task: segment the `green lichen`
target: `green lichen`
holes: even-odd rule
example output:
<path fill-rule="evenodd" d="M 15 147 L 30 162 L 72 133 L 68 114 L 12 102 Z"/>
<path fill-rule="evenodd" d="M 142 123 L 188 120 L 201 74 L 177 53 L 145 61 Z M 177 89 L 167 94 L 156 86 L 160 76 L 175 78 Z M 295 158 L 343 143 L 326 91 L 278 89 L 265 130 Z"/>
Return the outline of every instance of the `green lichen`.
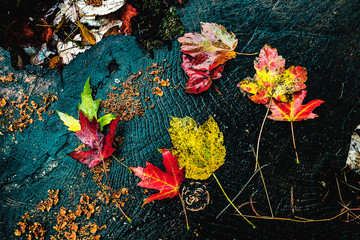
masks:
<path fill-rule="evenodd" d="M 180 19 L 176 12 L 173 8 L 170 8 L 169 12 L 167 12 L 160 25 L 160 27 L 159 34 L 162 36 L 163 40 L 171 40 L 176 37 L 184 34 L 184 29 L 180 21 Z"/>

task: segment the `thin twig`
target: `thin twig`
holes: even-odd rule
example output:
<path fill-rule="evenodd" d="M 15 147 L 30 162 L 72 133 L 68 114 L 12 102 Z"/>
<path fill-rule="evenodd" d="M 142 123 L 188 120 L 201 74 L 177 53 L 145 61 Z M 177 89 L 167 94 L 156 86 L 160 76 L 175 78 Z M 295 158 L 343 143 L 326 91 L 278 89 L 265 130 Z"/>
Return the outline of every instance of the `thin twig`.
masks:
<path fill-rule="evenodd" d="M 260 217 L 262 215 L 258 214 L 253 205 L 253 201 L 252 200 L 253 196 L 258 192 L 256 191 L 251 195 L 250 200 L 250 204 L 252 209 L 256 216 Z"/>
<path fill-rule="evenodd" d="M 333 217 L 326 219 L 309 219 L 296 217 L 300 219 L 294 219 L 277 217 L 263 216 L 259 217 L 251 215 L 242 215 L 243 217 L 259 219 L 268 220 L 274 220 L 287 221 L 304 223 L 315 222 L 322 222 L 331 221 L 343 215 L 348 212 L 350 211 L 348 210 L 345 211 Z"/>
<path fill-rule="evenodd" d="M 345 203 L 343 201 L 342 196 L 340 189 L 338 180 L 336 176 L 335 177 L 338 191 L 339 197 L 339 198 L 342 204 L 343 203 L 345 206 Z"/>
<path fill-rule="evenodd" d="M 179 195 L 183 208 L 186 220 L 187 230 L 189 230 L 189 226 L 188 219 L 187 215 L 184 201 L 181 195 L 179 193 Z"/>
<path fill-rule="evenodd" d="M 295 152 L 296 157 L 296 161 L 298 165 L 300 163 L 299 160 L 299 159 L 296 147 L 294 134 L 293 125 L 293 121 L 290 121 L 291 125 L 292 139 Z"/>
<path fill-rule="evenodd" d="M 220 95 L 222 94 L 214 85 L 213 83 L 212 85 L 216 92 Z"/>
<path fill-rule="evenodd" d="M 119 160 L 113 155 L 111 155 L 113 158 L 125 167 L 130 171 L 130 175 L 132 172 L 132 170 L 126 165 Z"/>
<path fill-rule="evenodd" d="M 102 159 L 103 166 L 104 170 L 108 185 L 109 185 L 110 191 L 112 195 L 113 197 L 114 195 L 114 193 L 111 187 L 108 177 L 106 168 L 104 159 Z M 131 223 L 132 221 L 125 213 L 122 209 L 119 203 L 118 206 L 118 207 L 127 220 Z M 118 200 L 116 199 L 115 199 L 116 201 Z"/>
<path fill-rule="evenodd" d="M 291 210 L 294 217 L 295 217 L 294 201 L 293 187 L 292 185 L 291 190 Z"/>
<path fill-rule="evenodd" d="M 354 190 L 360 191 L 360 189 L 351 185 L 344 181 L 340 179 L 339 180 L 339 181 L 351 188 L 356 189 Z"/>
<path fill-rule="evenodd" d="M 267 164 L 264 165 L 260 168 L 256 170 L 245 184 L 241 190 L 239 192 L 232 200 L 231 202 L 233 202 L 237 199 L 247 186 L 256 174 L 263 168 L 269 165 Z M 219 218 L 221 214 L 223 214 L 226 210 L 227 208 L 231 206 L 231 204 L 228 204 L 217 216 L 216 218 Z"/>
<path fill-rule="evenodd" d="M 259 151 L 260 141 L 261 137 L 265 122 L 269 113 L 270 108 L 272 100 L 272 95 L 269 101 L 267 111 L 264 117 L 260 130 L 257 143 L 256 156 L 255 155 L 257 167 L 261 168 L 258 160 L 259 156 Z M 265 192 L 269 207 L 271 214 L 272 217 L 274 217 L 273 211 L 272 208 L 269 197 L 268 192 L 266 186 L 265 180 L 261 170 L 260 169 L 260 173 L 264 187 Z"/>
<path fill-rule="evenodd" d="M 234 204 L 227 195 L 219 181 L 214 173 L 212 174 L 219 186 L 221 190 L 226 198 L 234 208 L 240 215 L 241 216 L 255 229 L 257 227 L 247 219 Z"/>

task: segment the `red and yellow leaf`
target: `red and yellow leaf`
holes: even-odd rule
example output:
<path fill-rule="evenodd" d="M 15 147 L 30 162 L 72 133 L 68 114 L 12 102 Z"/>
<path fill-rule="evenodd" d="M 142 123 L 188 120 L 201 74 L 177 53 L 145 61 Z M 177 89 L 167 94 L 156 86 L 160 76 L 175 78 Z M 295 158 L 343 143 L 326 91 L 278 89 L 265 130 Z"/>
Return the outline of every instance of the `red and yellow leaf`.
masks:
<path fill-rule="evenodd" d="M 325 101 L 319 99 L 310 101 L 309 104 L 301 105 L 307 93 L 306 89 L 296 93 L 295 93 L 292 101 L 285 103 L 279 102 L 275 100 L 271 101 L 270 109 L 272 113 L 268 118 L 277 121 L 288 121 L 292 122 L 295 121 L 299 121 L 308 119 L 312 119 L 319 116 L 311 112 Z"/>
<path fill-rule="evenodd" d="M 295 67 L 293 66 L 285 70 L 285 59 L 278 55 L 277 50 L 266 45 L 261 50 L 259 56 L 254 62 L 254 66 L 256 73 L 253 78 L 248 77 L 237 85 L 241 91 L 249 95 L 249 98 L 254 102 L 258 104 L 264 104 L 268 103 L 271 97 L 280 102 L 288 102 L 292 100 L 292 93 L 305 89 L 305 82 L 307 79 L 307 73 L 305 68 L 299 66 Z"/>
<path fill-rule="evenodd" d="M 184 169 L 179 169 L 177 157 L 176 156 L 172 156 L 170 152 L 164 149 L 163 148 L 162 153 L 164 159 L 163 162 L 166 172 L 161 171 L 159 168 L 148 162 L 146 162 L 146 168 L 138 167 L 131 167 L 135 174 L 137 176 L 143 180 L 137 185 L 144 188 L 160 190 L 160 192 L 152 195 L 144 201 L 143 205 L 152 201 L 164 199 L 168 197 L 171 198 L 179 194 L 179 189 L 181 185 L 185 178 Z"/>

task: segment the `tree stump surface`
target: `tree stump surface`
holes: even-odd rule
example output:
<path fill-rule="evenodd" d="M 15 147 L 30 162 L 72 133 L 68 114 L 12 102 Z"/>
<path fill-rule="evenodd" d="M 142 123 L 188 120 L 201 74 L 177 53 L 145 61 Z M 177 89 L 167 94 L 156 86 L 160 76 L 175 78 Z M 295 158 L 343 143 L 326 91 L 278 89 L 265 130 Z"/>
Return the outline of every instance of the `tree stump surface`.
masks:
<path fill-rule="evenodd" d="M 359 95 L 360 91 L 360 51 L 358 47 L 360 40 L 360 4 L 356 1 L 278 1 L 190 0 L 184 7 L 177 9 L 186 32 L 200 32 L 200 22 L 212 22 L 221 24 L 229 31 L 233 31 L 239 41 L 236 51 L 248 53 L 258 52 L 266 44 L 278 49 L 279 54 L 286 58 L 286 69 L 292 65 L 305 67 L 308 72 L 306 103 L 314 99 L 321 99 L 325 101 L 315 112 L 320 118 L 294 123 L 295 136 L 300 163 L 296 165 L 289 123 L 267 120 L 261 140 L 259 159 L 261 165 L 268 164 L 263 171 L 275 217 L 293 218 L 291 202 L 291 189 L 293 188 L 293 207 L 295 216 L 312 219 L 327 219 L 339 214 L 342 208 L 339 202 L 335 177 L 345 165 L 351 134 L 360 121 Z M 171 50 L 165 47 L 154 51 L 154 59 L 137 44 L 135 37 L 127 36 L 109 36 L 64 67 L 62 80 L 58 71 L 28 66 L 23 70 L 17 71 L 11 68 L 9 53 L 1 48 L 0 55 L 2 61 L 0 70 L 17 74 L 19 81 L 1 85 L 0 94 L 7 96 L 16 96 L 23 92 L 35 97 L 41 93 L 56 92 L 59 100 L 51 104 L 51 108 L 76 116 L 81 93 L 86 79 L 90 77 L 95 98 L 105 100 L 111 88 L 119 86 L 132 74 L 164 59 L 171 65 L 161 78 L 170 80 L 170 86 L 179 88 L 163 88 L 164 95 L 160 97 L 151 93 L 151 83 L 144 81 L 140 91 L 143 97 L 148 95 L 155 108 L 145 110 L 145 115 L 126 122 L 120 122 L 117 134 L 124 138 L 122 146 L 116 148 L 115 156 L 129 166 L 145 166 L 145 160 L 163 169 L 161 156 L 157 149 L 172 147 L 168 132 L 169 126 L 169 116 L 180 117 L 190 116 L 202 125 L 212 114 L 224 135 L 224 142 L 227 151 L 225 164 L 217 170 L 216 174 L 228 195 L 233 198 L 254 173 L 255 159 L 250 147 L 255 147 L 261 123 L 266 111 L 265 107 L 254 103 L 240 93 L 237 83 L 247 77 L 255 74 L 253 63 L 255 57 L 239 56 L 226 64 L 222 77 L 214 82 L 221 95 L 211 88 L 207 92 L 197 95 L 185 94 L 184 89 L 188 77 L 181 68 L 180 44 L 174 39 Z M 53 228 L 60 205 L 72 209 L 83 193 L 95 194 L 98 190 L 86 166 L 76 162 L 68 156 L 80 142 L 62 123 L 57 115 L 44 115 L 42 122 L 37 120 L 22 132 L 6 132 L 0 136 L 1 148 L 0 156 L 1 188 L 0 239 L 15 239 L 14 231 L 23 214 L 27 211 L 34 213 L 42 220 L 47 231 L 46 240 L 57 233 Z M 113 210 L 116 214 L 106 213 L 106 206 L 99 215 L 94 215 L 90 220 L 100 226 L 106 224 L 107 228 L 99 232 L 104 239 L 324 239 L 358 239 L 360 235 L 358 221 L 346 223 L 338 220 L 310 223 L 298 223 L 287 221 L 250 219 L 257 226 L 255 230 L 230 208 L 217 219 L 219 213 L 228 203 L 213 178 L 202 181 L 210 195 L 210 203 L 204 210 L 196 212 L 187 211 L 190 227 L 187 232 L 183 209 L 179 198 L 156 201 L 141 207 L 144 198 L 143 189 L 135 185 L 141 180 L 113 160 L 110 166 L 109 178 L 113 188 L 117 190 L 126 187 L 135 199 L 129 200 L 122 209 L 134 220 L 132 224 L 125 221 L 119 211 Z M 234 204 L 239 205 L 248 202 L 252 194 L 257 191 L 253 198 L 255 210 L 262 216 L 270 216 L 261 178 L 257 174 Z M 60 202 L 51 211 L 42 213 L 36 210 L 36 204 L 46 199 L 48 189 L 60 189 Z M 242 212 L 254 215 L 249 206 L 244 206 Z M 114 64 L 118 67 L 109 72 L 109 65 Z M 183 186 L 188 186 L 191 181 L 186 179 Z M 321 186 L 322 181 L 327 184 L 326 190 Z M 87 177 L 81 177 L 82 172 L 87 173 Z"/>

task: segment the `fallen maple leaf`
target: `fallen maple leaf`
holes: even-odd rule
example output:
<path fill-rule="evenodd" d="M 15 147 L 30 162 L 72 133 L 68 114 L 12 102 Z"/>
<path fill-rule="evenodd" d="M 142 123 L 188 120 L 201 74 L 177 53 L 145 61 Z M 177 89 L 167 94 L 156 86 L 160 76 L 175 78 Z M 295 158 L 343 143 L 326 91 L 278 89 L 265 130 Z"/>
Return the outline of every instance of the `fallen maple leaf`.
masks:
<path fill-rule="evenodd" d="M 82 151 L 82 150 L 69 153 L 68 155 L 76 160 L 81 163 L 87 164 L 89 168 L 92 168 L 111 155 L 115 150 L 112 146 L 113 141 L 115 132 L 119 121 L 119 117 L 111 122 L 109 132 L 106 137 L 99 131 L 99 126 L 97 120 L 93 117 L 92 121 L 88 120 L 84 115 L 81 110 L 79 110 L 80 122 L 81 126 L 81 130 L 76 132 L 75 134 L 79 139 L 81 141 L 91 149 L 87 151 Z"/>
<path fill-rule="evenodd" d="M 301 105 L 307 93 L 306 89 L 296 93 L 295 93 L 292 101 L 284 103 L 283 102 L 279 102 L 275 100 L 271 101 L 270 108 L 272 114 L 267 118 L 277 121 L 287 121 L 291 122 L 291 128 L 293 143 L 295 151 L 296 159 L 297 163 L 299 163 L 299 159 L 298 154 L 296 148 L 294 133 L 293 126 L 293 121 L 299 121 L 303 120 L 312 119 L 319 116 L 311 112 L 325 101 L 319 99 L 310 101 L 309 104 Z M 266 107 L 269 107 L 268 103 Z"/>
<path fill-rule="evenodd" d="M 235 35 L 231 32 L 227 32 L 225 28 L 222 25 L 214 23 L 201 23 L 202 28 L 201 33 L 186 33 L 183 37 L 177 38 L 181 45 L 181 49 L 180 51 L 193 57 L 197 58 L 196 65 L 193 66 L 194 69 L 201 70 L 209 71 L 215 68 L 219 65 L 223 64 L 228 60 L 236 57 L 236 52 L 234 51 L 238 43 Z"/>
<path fill-rule="evenodd" d="M 220 65 L 217 66 L 217 67 L 210 71 L 198 70 L 193 68 L 193 63 L 196 59 L 189 55 L 183 54 L 182 59 L 183 57 L 183 62 L 181 66 L 185 72 L 190 78 L 189 78 L 185 88 L 185 91 L 188 93 L 198 94 L 208 89 L 211 85 L 213 80 L 220 78 L 222 76 L 221 73 L 222 72 L 224 68 L 224 64 Z"/>
<path fill-rule="evenodd" d="M 309 103 L 305 105 L 301 105 L 307 93 L 306 89 L 301 91 L 294 94 L 293 101 L 285 103 L 276 101 L 276 100 L 272 101 L 270 107 L 272 114 L 268 116 L 268 118 L 277 121 L 291 121 L 289 122 L 311 119 L 319 116 L 311 112 L 322 103 L 325 101 L 321 100 L 313 100 L 309 102 Z"/>
<path fill-rule="evenodd" d="M 177 157 L 172 155 L 168 150 L 163 149 L 162 154 L 164 159 L 163 162 L 166 172 L 161 171 L 159 168 L 148 162 L 146 162 L 146 168 L 138 167 L 129 167 L 134 171 L 135 175 L 143 180 L 137 185 L 144 188 L 160 190 L 160 192 L 152 195 L 144 201 L 143 205 L 155 200 L 159 200 L 167 198 L 172 198 L 179 195 L 179 189 L 181 185 L 185 178 L 184 175 L 184 169 L 179 169 Z"/>
<path fill-rule="evenodd" d="M 57 111 L 57 113 L 62 121 L 63 121 L 64 125 L 68 126 L 69 127 L 68 129 L 69 131 L 73 131 L 75 132 L 81 130 L 81 126 L 79 120 L 78 120 L 73 117 L 68 115 L 68 114 Z"/>
<path fill-rule="evenodd" d="M 225 161 L 226 151 L 223 141 L 223 135 L 218 126 L 218 125 L 212 116 L 210 116 L 209 120 L 202 125 L 200 125 L 193 119 L 189 117 L 181 118 L 176 118 L 172 117 L 170 124 L 171 128 L 168 130 L 174 147 L 171 150 L 173 155 L 178 156 L 179 166 L 186 169 L 186 178 L 198 180 L 204 180 L 208 178 L 212 175 L 218 184 L 226 198 L 234 208 L 251 226 L 255 227 L 240 211 L 229 198 L 218 179 L 214 173 L 219 167 L 223 165 Z"/>
<path fill-rule="evenodd" d="M 276 49 L 272 48 L 268 45 L 265 45 L 261 50 L 259 56 L 254 62 L 254 66 L 256 73 L 253 78 L 247 78 L 238 84 L 242 92 L 247 93 L 252 101 L 259 104 L 267 104 L 271 98 L 281 102 L 286 102 L 291 101 L 292 94 L 305 88 L 305 82 L 307 79 L 307 73 L 305 68 L 299 66 L 295 67 L 293 66 L 285 70 L 285 60 L 280 56 L 278 54 Z"/>
<path fill-rule="evenodd" d="M 204 180 L 210 177 L 219 167 L 223 165 L 225 161 L 226 151 L 225 147 L 223 144 L 223 135 L 213 117 L 210 116 L 209 120 L 202 125 L 200 125 L 193 119 L 189 117 L 181 118 L 172 118 L 170 122 L 171 128 L 168 130 L 174 147 L 171 149 L 172 153 L 178 157 L 179 164 L 180 168 L 185 167 L 186 171 L 186 178 L 200 180 Z"/>
<path fill-rule="evenodd" d="M 105 115 L 98 119 L 97 118 L 97 112 L 99 108 L 100 104 L 100 99 L 98 99 L 94 101 L 92 97 L 92 90 L 90 86 L 90 78 L 88 78 L 86 82 L 82 93 L 81 94 L 81 102 L 78 106 L 78 107 L 86 117 L 88 119 L 93 120 L 93 118 L 97 119 L 98 124 L 99 122 L 100 131 L 102 131 L 104 126 L 108 124 L 113 120 L 116 119 L 116 116 L 110 113 L 110 114 Z M 69 127 L 68 130 L 73 131 L 75 132 L 80 130 L 81 129 L 79 120 L 78 120 L 73 117 L 68 115 L 68 114 L 57 111 L 57 113 L 64 124 L 65 125 Z"/>

